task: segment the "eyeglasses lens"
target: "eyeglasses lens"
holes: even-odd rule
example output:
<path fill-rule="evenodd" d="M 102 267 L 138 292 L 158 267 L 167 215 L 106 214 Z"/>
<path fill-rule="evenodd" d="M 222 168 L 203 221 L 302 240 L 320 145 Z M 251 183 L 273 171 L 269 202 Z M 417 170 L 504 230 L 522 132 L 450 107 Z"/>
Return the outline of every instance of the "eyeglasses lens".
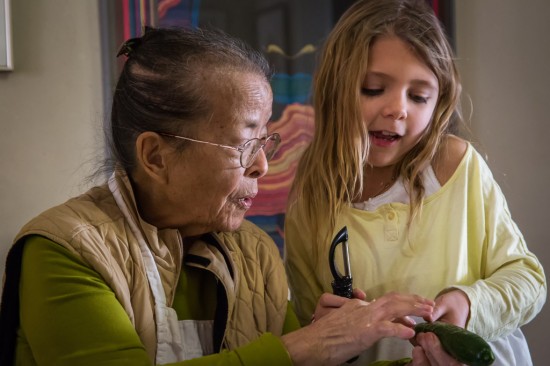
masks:
<path fill-rule="evenodd" d="M 260 139 L 255 139 L 251 140 L 244 146 L 244 150 L 242 151 L 241 160 L 242 165 L 246 168 L 250 167 L 253 163 L 260 149 L 263 148 L 266 159 L 268 162 L 273 157 L 277 149 L 280 142 L 280 137 L 277 133 L 272 135 L 268 136 L 266 140 Z"/>
<path fill-rule="evenodd" d="M 280 142 L 280 138 L 279 135 L 273 135 L 268 139 L 263 147 L 266 157 L 267 161 L 270 161 L 273 157 L 276 152 Z"/>

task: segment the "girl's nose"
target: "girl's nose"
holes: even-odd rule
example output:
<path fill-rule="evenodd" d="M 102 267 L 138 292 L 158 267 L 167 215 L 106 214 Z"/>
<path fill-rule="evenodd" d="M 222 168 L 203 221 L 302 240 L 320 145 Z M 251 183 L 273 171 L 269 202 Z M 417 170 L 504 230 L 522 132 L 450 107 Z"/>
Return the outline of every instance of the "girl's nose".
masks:
<path fill-rule="evenodd" d="M 397 95 L 390 98 L 390 99 L 384 109 L 383 114 L 384 112 L 384 117 L 391 118 L 394 120 L 402 120 L 407 118 L 407 101 L 406 96 L 401 95 Z"/>

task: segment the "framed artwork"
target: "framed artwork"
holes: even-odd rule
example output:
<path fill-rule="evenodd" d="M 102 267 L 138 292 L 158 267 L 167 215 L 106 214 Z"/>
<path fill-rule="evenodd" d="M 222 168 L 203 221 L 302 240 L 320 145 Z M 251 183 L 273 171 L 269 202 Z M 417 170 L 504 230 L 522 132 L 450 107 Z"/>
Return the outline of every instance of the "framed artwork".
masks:
<path fill-rule="evenodd" d="M 455 10 L 455 0 L 427 0 L 431 6 L 441 22 L 445 30 L 450 44 L 455 50 Z"/>
<path fill-rule="evenodd" d="M 13 70 L 12 48 L 12 44 L 10 16 L 10 0 L 0 0 L 0 71 L 8 71 Z"/>

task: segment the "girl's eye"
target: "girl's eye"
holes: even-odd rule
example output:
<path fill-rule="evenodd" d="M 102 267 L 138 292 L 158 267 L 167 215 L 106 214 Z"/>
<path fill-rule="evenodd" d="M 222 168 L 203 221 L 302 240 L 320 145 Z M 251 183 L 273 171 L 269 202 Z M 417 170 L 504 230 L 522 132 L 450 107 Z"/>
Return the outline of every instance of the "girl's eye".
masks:
<path fill-rule="evenodd" d="M 375 89 L 365 88 L 361 88 L 361 92 L 363 95 L 370 96 L 377 96 L 382 94 L 384 90 L 382 89 Z"/>
<path fill-rule="evenodd" d="M 413 95 L 415 94 L 411 95 L 410 96 L 410 97 L 414 102 L 419 103 L 426 104 L 429 98 L 418 95 Z"/>

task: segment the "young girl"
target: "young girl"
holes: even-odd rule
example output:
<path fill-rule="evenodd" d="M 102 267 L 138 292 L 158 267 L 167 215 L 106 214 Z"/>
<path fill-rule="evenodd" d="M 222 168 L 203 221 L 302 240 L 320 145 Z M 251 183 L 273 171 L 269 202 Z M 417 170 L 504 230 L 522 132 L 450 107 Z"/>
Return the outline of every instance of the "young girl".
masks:
<path fill-rule="evenodd" d="M 340 19 L 326 41 L 314 82 L 315 136 L 303 156 L 295 179 L 285 226 L 285 261 L 295 307 L 302 324 L 308 323 L 320 293 L 332 291 L 328 256 L 331 240 L 344 225 L 348 228 L 352 286 L 364 289 L 371 300 L 391 291 L 416 293 L 436 300 L 436 309 L 429 321 L 439 320 L 452 323 L 479 334 L 491 343 L 496 359 L 495 365 L 532 365 L 527 344 L 519 328 L 534 318 L 546 300 L 546 282 L 541 264 L 527 248 L 522 235 L 512 219 L 504 197 L 486 163 L 470 143 L 450 133 L 451 126 L 459 117 L 458 105 L 461 88 L 451 49 L 436 17 L 424 0 L 370 0 L 356 2 Z M 383 340 L 362 356 L 361 362 L 410 356 L 412 345 L 405 341 Z M 412 357 L 425 357 L 423 350 L 416 347 Z"/>

